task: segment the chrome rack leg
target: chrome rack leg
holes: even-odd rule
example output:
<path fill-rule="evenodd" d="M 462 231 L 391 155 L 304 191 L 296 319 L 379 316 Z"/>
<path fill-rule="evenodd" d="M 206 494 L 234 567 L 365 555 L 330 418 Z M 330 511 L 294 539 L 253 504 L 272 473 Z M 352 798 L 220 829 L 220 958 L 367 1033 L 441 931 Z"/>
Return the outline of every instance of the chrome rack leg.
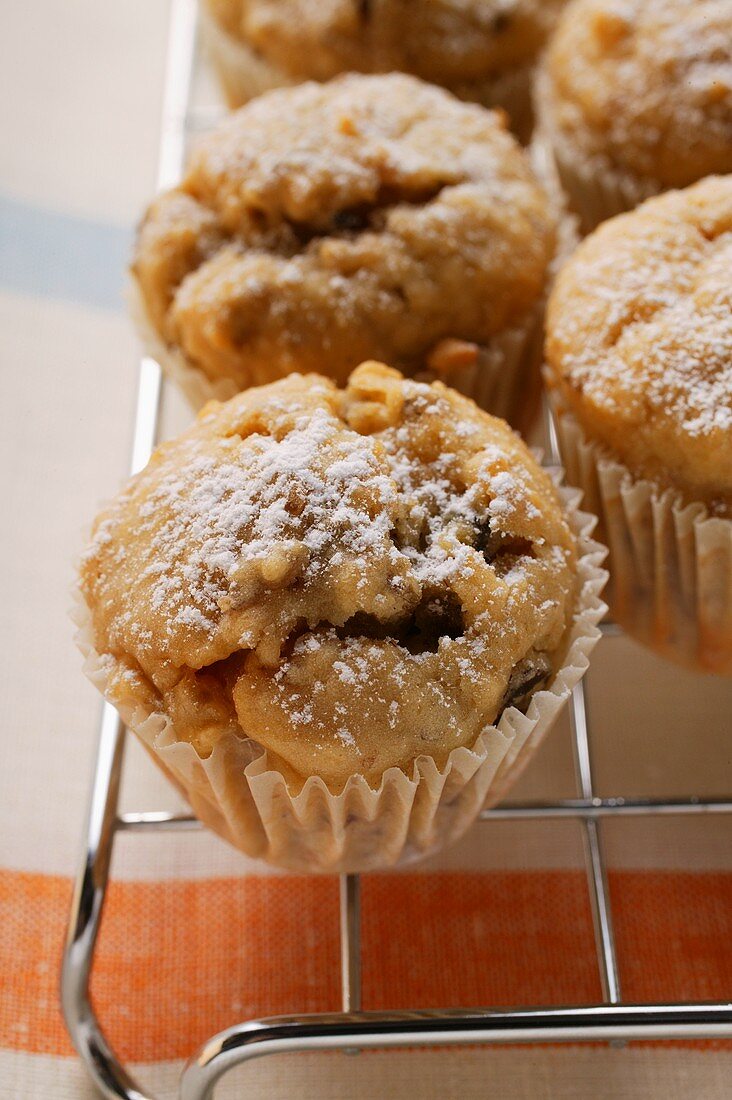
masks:
<path fill-rule="evenodd" d="M 722 1038 L 732 1036 L 732 1004 L 723 1003 L 706 1005 L 668 1005 L 586 1006 L 564 1009 L 533 1009 L 510 1011 L 473 1010 L 415 1011 L 286 1017 L 253 1020 L 222 1032 L 205 1044 L 187 1064 L 181 1077 L 180 1100 L 212 1100 L 215 1084 L 229 1070 L 256 1057 L 295 1052 L 343 1049 L 355 1046 L 364 1049 L 478 1044 L 625 1040 Z"/>
<path fill-rule="evenodd" d="M 62 966 L 61 993 L 63 1013 L 70 1036 L 91 1077 L 105 1100 L 149 1100 L 117 1061 L 97 1021 L 89 1000 L 89 978 L 101 919 L 117 819 L 117 808 L 125 732 L 114 709 L 108 704 L 104 707 L 88 825 L 86 849 L 76 886 Z M 165 73 L 157 183 L 160 189 L 176 184 L 182 169 L 186 138 L 186 121 L 197 36 L 197 0 L 172 0 Z M 160 394 L 160 369 L 154 361 L 145 357 L 140 365 L 131 470 L 133 474 L 147 463 L 156 435 Z"/>
<path fill-rule="evenodd" d="M 61 978 L 61 1000 L 66 1025 L 75 1047 L 93 1081 L 105 1100 L 149 1100 L 118 1062 L 99 1025 L 90 1002 L 89 983 L 92 962 L 104 904 L 115 831 L 119 788 L 123 759 L 125 731 L 114 708 L 105 703 L 89 814 L 86 848 L 75 887 L 71 918 L 63 958 Z"/>
<path fill-rule="evenodd" d="M 586 817 L 582 824 L 588 882 L 590 893 L 595 939 L 603 998 L 611 1005 L 619 1005 L 621 998 L 620 984 L 606 870 L 603 854 L 600 824 L 595 818 Z M 569 713 L 574 755 L 575 770 L 580 796 L 585 802 L 592 803 L 595 799 L 593 785 L 584 684 L 581 680 L 573 689 Z M 550 462 L 555 465 L 562 464 L 556 425 L 546 395 L 543 402 L 544 424 Z"/>
<path fill-rule="evenodd" d="M 587 818 L 582 823 L 588 879 L 602 992 L 604 1000 L 612 1005 L 620 1004 L 621 996 L 614 932 L 605 864 L 603 856 L 600 823 L 594 819 Z M 584 689 L 581 681 L 573 690 L 570 709 L 570 721 L 575 758 L 575 765 L 581 797 L 590 801 L 594 798 Z"/>
<path fill-rule="evenodd" d="M 357 1012 L 361 1010 L 360 901 L 360 879 L 358 875 L 341 874 L 340 879 L 340 925 L 342 1009 L 344 1013 Z"/>

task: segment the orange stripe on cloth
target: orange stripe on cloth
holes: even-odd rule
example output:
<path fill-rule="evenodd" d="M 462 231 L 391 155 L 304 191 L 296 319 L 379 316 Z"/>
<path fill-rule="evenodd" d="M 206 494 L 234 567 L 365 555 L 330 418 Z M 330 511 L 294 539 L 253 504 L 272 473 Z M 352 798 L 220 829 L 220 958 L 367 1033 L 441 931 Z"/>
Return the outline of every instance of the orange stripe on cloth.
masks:
<path fill-rule="evenodd" d="M 247 1017 L 338 1009 L 339 974 L 336 881 L 323 877 L 250 876 L 239 879 L 111 883 L 93 982 L 94 1003 L 111 1041 L 125 1062 L 181 1059 L 217 1030 Z M 364 1003 L 365 1008 L 585 1003 L 600 999 L 586 886 L 580 871 L 376 875 L 365 878 L 363 887 Z M 632 1000 L 726 998 L 732 989 L 732 874 L 614 872 L 611 884 L 625 997 Z M 58 963 L 71 890 L 65 878 L 0 871 L 0 1047 L 49 1054 L 71 1054 L 58 1009 Z"/>

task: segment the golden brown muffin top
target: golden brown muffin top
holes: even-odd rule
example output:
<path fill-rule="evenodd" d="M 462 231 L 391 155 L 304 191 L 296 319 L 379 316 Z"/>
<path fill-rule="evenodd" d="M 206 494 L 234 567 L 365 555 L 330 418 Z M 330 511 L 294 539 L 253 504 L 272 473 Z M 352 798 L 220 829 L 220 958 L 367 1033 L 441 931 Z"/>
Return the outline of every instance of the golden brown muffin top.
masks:
<path fill-rule="evenodd" d="M 590 437 L 600 440 L 634 472 L 679 491 L 688 500 L 702 500 L 718 513 L 732 514 L 732 177 L 713 177 L 686 189 L 649 200 L 632 213 L 609 220 L 584 241 L 561 272 L 550 299 L 547 326 L 547 358 L 553 378 Z"/>
<path fill-rule="evenodd" d="M 140 230 L 133 266 L 151 319 L 162 337 L 211 379 L 232 378 L 242 388 L 299 370 L 320 370 L 323 362 L 341 384 L 361 360 L 381 358 L 413 375 L 444 340 L 454 338 L 482 347 L 498 332 L 523 322 L 541 296 L 554 244 L 554 224 L 546 198 L 532 176 L 525 155 L 503 127 L 500 116 L 401 74 L 384 76 L 347 76 L 325 86 L 313 83 L 271 92 L 240 109 L 197 147 L 180 186 L 160 196 L 150 208 Z"/>
<path fill-rule="evenodd" d="M 510 427 L 443 385 L 406 381 L 394 370 L 369 362 L 354 372 L 345 391 L 322 377 L 296 375 L 205 408 L 188 432 L 158 448 L 150 462 L 99 517 L 81 568 L 82 590 L 92 616 L 96 648 L 108 662 L 115 699 L 141 699 L 173 718 L 176 735 L 206 757 L 225 729 L 254 738 L 295 783 L 317 774 L 336 790 L 355 772 L 376 783 L 390 765 L 410 770 L 415 757 L 428 754 L 441 763 L 455 746 L 470 745 L 510 702 L 520 704 L 549 675 L 571 619 L 575 595 L 575 545 L 552 482 Z"/>
<path fill-rule="evenodd" d="M 598 157 L 598 172 L 609 166 L 654 180 L 663 188 L 685 186 L 709 174 L 732 172 L 732 2 L 726 0 L 575 0 L 565 9 L 547 53 L 551 110 L 554 124 L 585 158 Z"/>
<path fill-rule="evenodd" d="M 457 89 L 532 61 L 544 43 L 565 0 L 381 0 L 206 0 L 208 8 L 227 31 L 258 50 L 268 61 L 277 65 L 295 81 L 311 78 L 325 80 L 345 71 L 375 72 L 406 71 L 429 81 Z"/>

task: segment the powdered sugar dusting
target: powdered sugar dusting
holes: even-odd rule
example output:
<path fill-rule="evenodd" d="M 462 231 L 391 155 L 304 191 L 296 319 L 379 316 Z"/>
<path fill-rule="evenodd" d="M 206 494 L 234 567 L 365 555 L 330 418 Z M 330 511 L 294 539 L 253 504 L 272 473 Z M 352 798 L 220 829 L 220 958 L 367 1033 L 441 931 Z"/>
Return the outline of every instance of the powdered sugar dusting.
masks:
<path fill-rule="evenodd" d="M 649 202 L 627 218 L 606 224 L 578 250 L 561 275 L 550 314 L 548 358 L 581 394 L 611 414 L 632 409 L 650 433 L 661 421 L 672 422 L 682 438 L 701 439 L 732 431 L 732 180 L 723 178 L 707 180 L 686 192 L 671 193 Z"/>
<path fill-rule="evenodd" d="M 732 170 L 732 4 L 724 0 L 578 0 L 566 14 L 549 49 L 549 72 L 554 86 L 552 117 L 580 157 L 598 172 L 625 170 L 654 185 L 653 191 L 687 184 L 710 174 Z"/>
<path fill-rule="evenodd" d="M 346 392 L 298 376 L 212 409 L 187 434 L 161 448 L 105 515 L 84 566 L 85 595 L 97 606 L 107 648 L 129 655 L 207 754 L 220 722 L 230 729 L 232 721 L 285 759 L 294 740 L 337 756 L 345 768 L 376 768 L 387 728 L 393 737 L 392 759 L 413 758 L 441 738 L 470 743 L 503 706 L 515 665 L 535 651 L 552 651 L 565 630 L 573 593 L 573 543 L 546 478 L 507 426 L 479 413 L 474 405 L 440 386 L 405 381 L 396 373 L 373 363 L 359 369 Z M 127 548 L 122 565 L 113 565 L 118 542 Z M 309 774 L 311 763 L 292 764 Z"/>
<path fill-rule="evenodd" d="M 455 484 L 456 454 L 439 453 L 427 464 L 410 453 L 410 435 L 406 425 L 384 433 L 377 446 L 372 437 L 346 430 L 334 415 L 322 408 L 303 416 L 282 439 L 255 433 L 242 446 L 237 439 L 223 441 L 213 456 L 200 436 L 191 436 L 184 462 L 155 479 L 139 508 L 140 534 L 151 535 L 150 553 L 141 577 L 148 583 L 150 605 L 154 611 L 164 610 L 170 628 L 215 631 L 222 613 L 253 578 L 267 584 L 276 551 L 283 555 L 282 572 L 295 570 L 304 586 L 321 574 L 325 562 L 338 565 L 345 554 L 362 569 L 358 584 L 365 585 L 371 556 L 384 552 L 395 564 L 392 581 L 397 587 L 403 582 L 396 564 L 408 565 L 411 577 L 420 585 L 440 585 L 459 572 L 470 576 L 474 554 L 471 544 L 440 536 L 461 525 L 476 527 L 486 512 L 481 481 L 468 488 Z M 488 515 L 506 521 L 525 496 L 516 478 L 505 471 L 488 479 Z M 434 395 L 425 384 L 407 383 L 414 418 L 434 407 Z M 113 539 L 111 518 L 99 526 L 91 553 L 98 553 Z M 469 424 L 461 424 L 461 434 L 470 439 Z"/>
<path fill-rule="evenodd" d="M 547 269 L 554 251 L 554 215 L 525 155 L 494 114 L 399 72 L 371 76 L 352 74 L 326 84 L 309 83 L 276 90 L 250 102 L 199 143 L 181 185 L 154 201 L 139 233 L 133 269 L 148 313 L 159 335 L 210 381 L 230 378 L 242 390 L 265 376 L 278 378 L 294 368 L 319 370 L 326 360 L 332 377 L 342 377 L 365 358 L 379 358 L 412 373 L 428 364 L 432 350 L 448 337 L 462 338 L 502 361 L 500 335 L 527 326 L 544 291 Z"/>
<path fill-rule="evenodd" d="M 215 628 L 224 598 L 248 562 L 266 563 L 276 545 L 292 548 L 302 561 L 305 578 L 317 570 L 321 558 L 338 546 L 358 555 L 368 555 L 383 541 L 389 530 L 389 505 L 395 497 L 396 485 L 382 470 L 373 448 L 354 433 L 343 433 L 337 420 L 322 409 L 301 421 L 282 441 L 263 434 L 250 437 L 245 447 L 226 447 L 222 455 L 210 456 L 197 438 L 192 439 L 187 463 L 158 480 L 139 512 L 154 534 L 154 559 L 147 567 L 153 608 L 168 607 L 173 624 Z M 162 526 L 157 525 L 161 510 L 170 516 Z M 102 541 L 109 537 L 106 527 L 101 532 Z"/>

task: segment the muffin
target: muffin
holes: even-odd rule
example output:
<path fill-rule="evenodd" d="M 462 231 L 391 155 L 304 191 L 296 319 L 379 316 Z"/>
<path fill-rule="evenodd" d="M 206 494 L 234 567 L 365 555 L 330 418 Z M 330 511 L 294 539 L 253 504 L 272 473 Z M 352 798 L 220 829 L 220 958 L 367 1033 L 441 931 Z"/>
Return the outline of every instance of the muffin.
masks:
<path fill-rule="evenodd" d="M 576 0 L 566 7 L 549 47 L 538 81 L 537 103 L 542 137 L 551 147 L 571 205 L 587 232 L 607 218 L 635 207 L 639 202 L 665 190 L 684 187 L 710 175 L 732 172 L 732 4 L 725 0 Z"/>
<path fill-rule="evenodd" d="M 446 88 L 464 99 L 507 110 L 513 130 L 526 140 L 532 128 L 531 82 L 535 61 L 557 19 L 563 0 L 423 0 L 324 0 L 316 4 L 306 0 L 202 0 L 203 25 L 210 53 L 230 106 L 237 107 L 269 88 L 312 80 L 324 81 L 348 71 L 368 73 L 404 71 Z"/>
<path fill-rule="evenodd" d="M 547 329 L 548 378 L 559 412 L 559 434 L 568 480 L 584 489 L 586 507 L 600 515 L 600 536 L 610 548 L 610 602 L 612 611 L 630 633 L 667 656 L 710 671 L 732 674 L 732 280 L 732 177 L 712 177 L 687 189 L 648 200 L 635 211 L 608 221 L 587 238 L 561 272 L 550 299 Z"/>
<path fill-rule="evenodd" d="M 409 376 L 440 377 L 496 413 L 520 415 L 530 409 L 540 358 L 544 288 L 556 238 L 553 215 L 521 149 L 503 127 L 501 117 L 402 74 L 383 76 L 347 76 L 327 85 L 312 83 L 269 93 L 244 107 L 198 145 L 180 185 L 156 198 L 141 224 L 132 267 L 142 327 L 149 349 L 180 382 L 195 405 L 212 396 L 224 399 L 249 386 L 266 383 L 296 370 L 326 370 L 341 385 L 359 363 L 371 357 L 390 362 Z"/>
<path fill-rule="evenodd" d="M 321 375 L 297 375 L 207 406 L 185 434 L 160 448 L 98 519 L 80 569 L 82 644 L 89 653 L 87 670 L 205 821 L 242 850 L 282 866 L 311 870 L 365 870 L 423 853 L 463 833 L 489 797 L 496 797 L 522 765 L 586 666 L 603 607 L 597 595 L 604 579 L 585 522 L 511 429 L 444 385 L 407 381 L 392 369 L 371 362 L 354 371 L 344 391 Z"/>

